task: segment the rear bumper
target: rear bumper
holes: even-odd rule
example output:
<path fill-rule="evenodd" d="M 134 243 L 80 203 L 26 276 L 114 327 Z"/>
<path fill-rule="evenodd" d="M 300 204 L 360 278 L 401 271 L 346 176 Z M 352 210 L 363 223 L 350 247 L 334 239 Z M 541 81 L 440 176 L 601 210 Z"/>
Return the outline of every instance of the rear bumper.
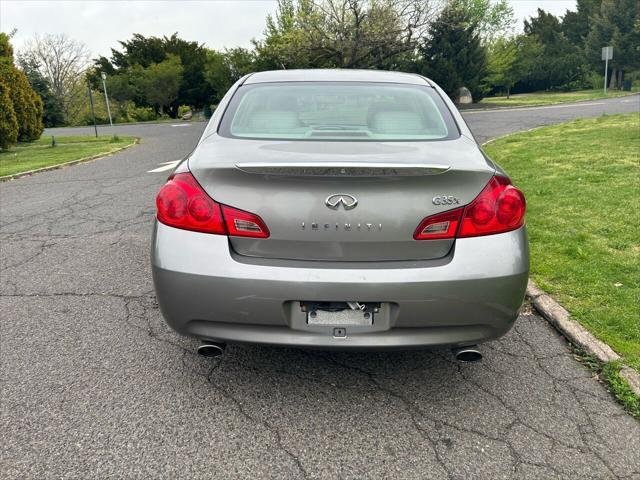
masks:
<path fill-rule="evenodd" d="M 497 338 L 508 332 L 517 317 L 525 292 L 529 268 L 528 245 L 525 227 L 505 234 L 457 240 L 453 251 L 446 258 L 435 261 L 340 263 L 263 260 L 237 256 L 231 251 L 226 237 L 179 230 L 155 223 L 152 248 L 152 271 L 159 306 L 168 324 L 179 333 L 205 339 L 229 342 L 244 342 L 328 349 L 350 349 L 416 348 L 440 345 L 469 345 Z M 334 337 L 334 326 L 308 326 L 297 302 L 301 301 L 351 301 L 388 303 L 388 307 L 376 320 L 373 327 L 347 327 L 347 337 Z"/>

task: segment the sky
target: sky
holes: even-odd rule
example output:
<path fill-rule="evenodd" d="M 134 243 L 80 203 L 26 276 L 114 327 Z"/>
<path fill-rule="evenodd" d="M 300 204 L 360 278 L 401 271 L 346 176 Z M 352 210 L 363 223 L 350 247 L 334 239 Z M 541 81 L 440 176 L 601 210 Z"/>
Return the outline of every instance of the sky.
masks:
<path fill-rule="evenodd" d="M 19 50 L 27 40 L 36 34 L 53 33 L 62 33 L 87 45 L 93 58 L 100 55 L 110 56 L 110 49 L 119 47 L 118 40 L 129 39 L 133 33 L 140 33 L 146 36 L 157 36 L 170 35 L 177 31 L 182 39 L 198 41 L 213 49 L 240 46 L 248 47 L 252 38 L 260 38 L 265 28 L 265 15 L 275 12 L 277 0 L 216 0 L 182 1 L 178 0 L 80 1 L 0 0 L 0 31 L 7 32 L 18 29 L 12 40 L 15 49 Z M 575 0 L 510 0 L 518 21 L 518 28 L 522 30 L 522 20 L 535 14 L 538 7 L 556 15 L 563 15 L 566 10 L 575 8 Z"/>

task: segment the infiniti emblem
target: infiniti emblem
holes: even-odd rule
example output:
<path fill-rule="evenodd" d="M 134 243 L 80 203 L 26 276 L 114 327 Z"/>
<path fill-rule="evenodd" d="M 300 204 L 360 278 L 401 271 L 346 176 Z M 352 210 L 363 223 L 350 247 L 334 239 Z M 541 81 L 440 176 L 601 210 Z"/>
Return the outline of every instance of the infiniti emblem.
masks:
<path fill-rule="evenodd" d="M 345 210 L 350 210 L 356 207 L 358 203 L 357 199 L 353 195 L 347 194 L 332 194 L 326 198 L 325 203 L 327 207 L 331 209 L 336 210 L 342 205 Z"/>

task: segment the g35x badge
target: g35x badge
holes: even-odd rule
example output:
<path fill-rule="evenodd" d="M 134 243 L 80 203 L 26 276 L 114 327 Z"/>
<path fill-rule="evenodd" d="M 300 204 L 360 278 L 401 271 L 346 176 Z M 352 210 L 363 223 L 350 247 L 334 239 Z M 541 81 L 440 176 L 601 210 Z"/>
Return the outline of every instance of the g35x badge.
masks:
<path fill-rule="evenodd" d="M 435 205 L 448 205 L 459 204 L 459 200 L 456 197 L 452 196 L 435 196 L 437 197 L 433 197 L 432 202 Z"/>

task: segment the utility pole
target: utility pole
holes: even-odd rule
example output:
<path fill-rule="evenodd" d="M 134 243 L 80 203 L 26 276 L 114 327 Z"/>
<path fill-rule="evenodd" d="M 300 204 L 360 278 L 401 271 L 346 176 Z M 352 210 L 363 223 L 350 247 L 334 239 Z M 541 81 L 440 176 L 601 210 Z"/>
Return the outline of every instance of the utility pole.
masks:
<path fill-rule="evenodd" d="M 98 137 L 98 133 L 95 115 L 94 110 L 94 105 L 92 93 L 91 89 L 91 85 L 92 84 L 88 83 L 88 92 L 89 94 L 90 108 L 93 122 L 94 126 L 96 139 Z"/>
<path fill-rule="evenodd" d="M 111 115 L 109 102 L 107 93 L 106 82 L 106 73 L 102 72 L 101 71 L 101 75 L 103 86 L 108 114 L 109 116 L 110 126 L 113 127 L 112 119 Z M 112 131 L 113 133 L 113 129 L 112 127 Z"/>
<path fill-rule="evenodd" d="M 604 83 L 604 94 L 606 95 L 607 91 L 607 87 L 608 79 L 607 81 L 608 69 L 608 61 L 612 59 L 613 57 L 613 47 L 611 46 L 607 46 L 602 48 L 602 58 L 605 62 Z"/>

